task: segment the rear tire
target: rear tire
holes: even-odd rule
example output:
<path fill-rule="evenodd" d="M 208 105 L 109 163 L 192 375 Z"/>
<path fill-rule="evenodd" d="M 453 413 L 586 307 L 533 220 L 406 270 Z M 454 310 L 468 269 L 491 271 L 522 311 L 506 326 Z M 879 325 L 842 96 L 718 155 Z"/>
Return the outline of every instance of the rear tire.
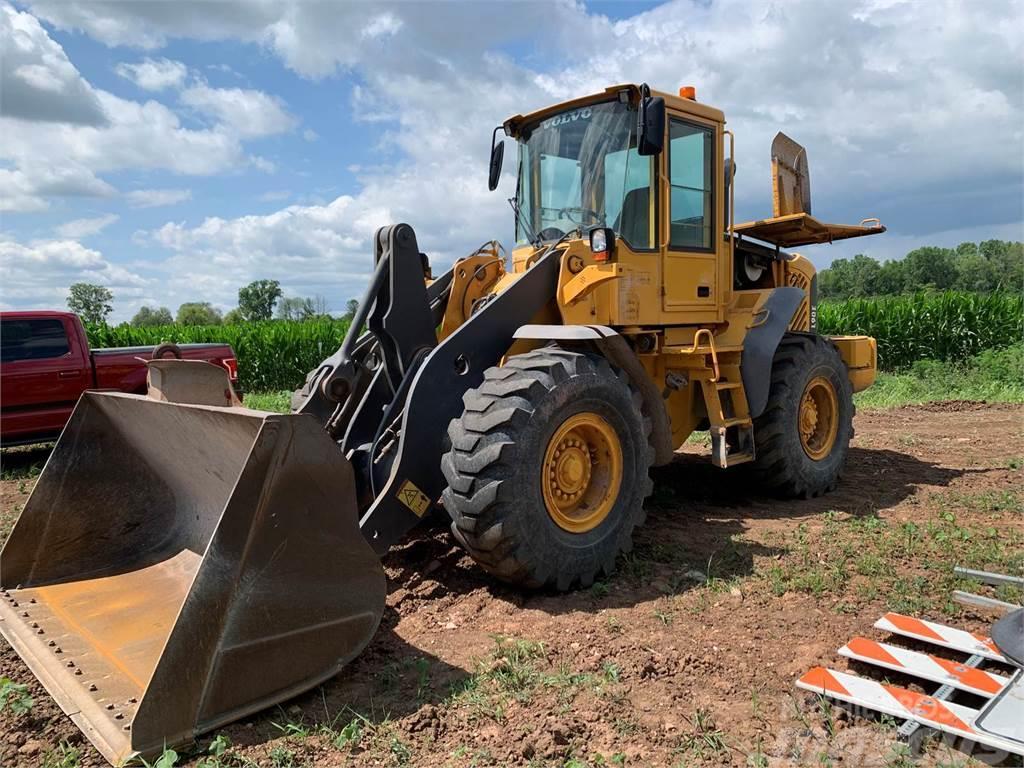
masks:
<path fill-rule="evenodd" d="M 756 455 L 753 471 L 761 486 L 775 495 L 786 498 L 805 498 L 816 497 L 835 488 L 846 459 L 853 430 L 852 422 L 855 411 L 848 371 L 836 347 L 823 337 L 809 334 L 785 334 L 773 358 L 769 399 L 764 412 L 754 420 Z"/>
<path fill-rule="evenodd" d="M 650 421 L 641 415 L 642 399 L 623 372 L 614 370 L 603 357 L 547 347 L 511 357 L 504 366 L 487 369 L 481 386 L 464 394 L 465 411 L 448 426 L 451 450 L 442 457 L 442 470 L 448 483 L 442 497 L 456 539 L 485 570 L 504 581 L 530 588 L 588 586 L 600 575 L 613 572 L 617 553 L 631 549 L 633 528 L 644 520 L 643 501 L 653 488 L 648 472 L 655 455 L 650 443 Z M 560 485 L 562 468 L 567 467 L 567 485 Z"/>

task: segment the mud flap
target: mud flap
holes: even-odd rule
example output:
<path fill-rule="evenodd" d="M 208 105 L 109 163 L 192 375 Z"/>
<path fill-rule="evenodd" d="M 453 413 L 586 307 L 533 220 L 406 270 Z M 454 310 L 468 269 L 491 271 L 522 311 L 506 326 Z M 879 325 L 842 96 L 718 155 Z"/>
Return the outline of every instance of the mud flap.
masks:
<path fill-rule="evenodd" d="M 372 638 L 384 610 L 385 580 L 380 562 L 359 531 L 352 467 L 313 417 L 265 413 L 244 408 L 177 404 L 121 393 L 86 393 L 81 399 L 0 556 L 0 630 L 63 709 L 108 760 L 115 763 L 189 741 L 200 734 L 295 695 L 335 675 Z"/>
<path fill-rule="evenodd" d="M 768 401 L 771 379 L 772 361 L 777 348 L 804 296 L 798 287 L 780 287 L 774 289 L 754 313 L 752 324 L 745 337 L 741 360 L 741 375 L 751 417 L 755 418 L 763 413 Z"/>

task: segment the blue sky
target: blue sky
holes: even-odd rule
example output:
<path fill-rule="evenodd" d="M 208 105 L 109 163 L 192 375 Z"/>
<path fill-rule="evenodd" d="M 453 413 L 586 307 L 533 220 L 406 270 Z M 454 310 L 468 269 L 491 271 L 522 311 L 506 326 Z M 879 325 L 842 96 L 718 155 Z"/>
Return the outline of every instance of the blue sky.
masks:
<path fill-rule="evenodd" d="M 4 53 L 0 99 L 0 307 L 61 307 L 71 281 L 106 283 L 115 293 L 115 320 L 127 319 L 141 306 L 208 300 L 225 311 L 234 305 L 238 287 L 256 278 L 278 278 L 289 295 L 323 295 L 335 311 L 359 293 L 370 263 L 372 231 L 386 222 L 409 221 L 436 263 L 442 266 L 490 238 L 511 242 L 510 162 L 499 194 L 485 191 L 486 157 L 491 127 L 507 116 L 625 81 L 646 81 L 667 91 L 692 82 L 700 98 L 723 108 L 738 139 L 738 219 L 764 216 L 769 210 L 768 148 L 775 131 L 782 129 L 808 146 L 816 215 L 848 222 L 879 215 L 890 229 L 886 235 L 807 251 L 818 265 L 862 250 L 880 258 L 900 257 L 913 246 L 992 238 L 1022 239 L 1024 87 L 1021 2 L 850 0 L 570 3 L 297 3 L 266 0 L 222 0 L 216 3 L 47 0 L 0 2 L 0 39 Z"/>

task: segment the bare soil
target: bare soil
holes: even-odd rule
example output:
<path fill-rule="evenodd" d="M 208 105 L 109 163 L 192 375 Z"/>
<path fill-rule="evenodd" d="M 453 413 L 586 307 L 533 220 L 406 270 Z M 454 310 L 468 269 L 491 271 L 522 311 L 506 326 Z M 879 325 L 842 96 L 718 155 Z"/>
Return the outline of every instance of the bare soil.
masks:
<path fill-rule="evenodd" d="M 220 757 L 207 756 L 211 733 L 177 764 L 195 766 L 586 766 L 676 766 L 907 765 L 892 725 L 828 706 L 794 688 L 794 680 L 814 664 L 850 668 L 834 651 L 856 633 L 884 640 L 871 626 L 885 610 L 894 609 L 976 631 L 986 631 L 994 616 L 962 608 L 949 600 L 954 563 L 1021 574 L 1024 569 L 1024 407 L 958 402 L 861 412 L 843 481 L 835 492 L 821 499 L 783 502 L 746 493 L 743 468 L 721 472 L 690 444 L 671 466 L 658 470 L 647 521 L 613 579 L 571 594 L 525 594 L 491 582 L 455 544 L 442 523 L 424 526 L 385 559 L 390 589 L 381 629 L 364 654 L 332 682 L 221 732 L 232 746 Z M 0 641 L 0 676 L 26 685 L 35 702 L 27 714 L 0 713 L 0 766 L 105 764 L 41 688 L 14 652 Z M 35 480 L 0 480 L 0 537 L 5 537 Z M 940 767 L 974 764 L 957 746 L 931 741 L 920 764 Z M 4 455 L 4 477 L 33 460 Z"/>

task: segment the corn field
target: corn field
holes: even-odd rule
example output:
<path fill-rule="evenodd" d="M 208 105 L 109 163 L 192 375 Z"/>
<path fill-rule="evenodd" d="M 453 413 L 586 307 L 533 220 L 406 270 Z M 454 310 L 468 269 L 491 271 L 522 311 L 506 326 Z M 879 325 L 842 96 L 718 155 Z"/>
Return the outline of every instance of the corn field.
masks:
<path fill-rule="evenodd" d="M 978 294 L 957 292 L 941 292 L 820 303 L 818 310 L 818 331 L 824 334 L 861 334 L 873 336 L 878 340 L 879 366 L 886 370 L 900 370 L 919 360 L 961 361 L 986 350 L 1018 343 L 1024 338 L 1024 295 L 1004 293 Z"/>
<path fill-rule="evenodd" d="M 898 370 L 924 359 L 959 362 L 983 350 L 1007 346 L 1024 338 L 1024 296 L 1008 294 L 976 294 L 948 292 L 821 303 L 818 313 L 819 332 L 827 334 L 866 334 L 878 338 L 880 365 L 885 370 Z M 319 319 L 305 322 L 272 321 L 220 326 L 180 326 L 135 327 L 125 324 L 114 327 L 94 326 L 87 329 L 92 347 L 152 345 L 164 342 L 218 342 L 231 344 L 238 358 L 240 383 L 245 391 L 291 390 L 301 385 L 307 372 L 338 348 L 348 326 L 348 320 Z"/>
<path fill-rule="evenodd" d="M 255 322 L 235 325 L 203 326 L 172 325 L 149 327 L 134 327 L 127 324 L 116 326 L 92 326 L 87 328 L 90 346 L 98 347 L 155 345 L 163 342 L 186 343 L 215 342 L 230 344 L 236 353 L 240 385 L 244 391 L 268 391 L 298 388 L 304 381 L 306 374 L 339 347 L 349 325 L 348 320 L 319 319 L 302 322 L 278 321 Z"/>

